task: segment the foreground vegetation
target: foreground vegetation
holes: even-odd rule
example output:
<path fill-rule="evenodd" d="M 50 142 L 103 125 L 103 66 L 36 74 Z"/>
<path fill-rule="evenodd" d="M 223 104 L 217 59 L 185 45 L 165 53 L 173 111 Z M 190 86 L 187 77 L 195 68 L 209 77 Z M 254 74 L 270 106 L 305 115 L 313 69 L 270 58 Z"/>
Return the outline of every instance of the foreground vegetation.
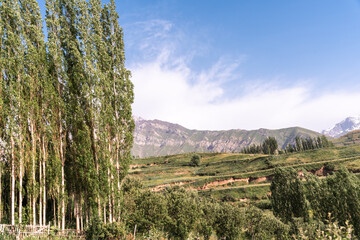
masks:
<path fill-rule="evenodd" d="M 178 186 L 167 188 L 159 193 L 143 189 L 139 179 L 127 178 L 123 184 L 124 204 L 125 215 L 120 223 L 105 225 L 95 218 L 85 234 L 88 239 L 105 239 L 114 237 L 120 239 L 136 234 L 136 238 L 147 239 L 266 239 L 355 239 L 359 234 L 360 227 L 358 223 L 360 204 L 360 180 L 344 168 L 325 178 L 320 178 L 310 174 L 305 174 L 305 179 L 301 179 L 293 168 L 277 168 L 271 186 L 271 204 L 270 209 L 263 209 L 253 206 L 240 207 L 236 205 L 217 201 L 211 198 L 201 196 L 195 191 L 190 191 Z"/>

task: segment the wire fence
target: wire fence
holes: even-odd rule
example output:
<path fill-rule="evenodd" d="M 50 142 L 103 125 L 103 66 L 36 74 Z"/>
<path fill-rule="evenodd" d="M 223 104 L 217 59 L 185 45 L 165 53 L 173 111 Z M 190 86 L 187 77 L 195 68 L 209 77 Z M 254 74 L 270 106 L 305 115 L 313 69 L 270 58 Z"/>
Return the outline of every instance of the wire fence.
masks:
<path fill-rule="evenodd" d="M 51 236 L 67 237 L 71 236 L 75 238 L 79 238 L 80 239 L 84 237 L 84 233 L 82 232 L 77 232 L 77 231 L 73 229 L 69 229 L 61 230 L 54 228 L 50 227 L 50 225 L 16 225 L 0 224 L 0 236 L 3 235 L 9 235 L 16 236 L 16 239 L 22 239 L 29 236 L 44 236 L 42 237 Z"/>

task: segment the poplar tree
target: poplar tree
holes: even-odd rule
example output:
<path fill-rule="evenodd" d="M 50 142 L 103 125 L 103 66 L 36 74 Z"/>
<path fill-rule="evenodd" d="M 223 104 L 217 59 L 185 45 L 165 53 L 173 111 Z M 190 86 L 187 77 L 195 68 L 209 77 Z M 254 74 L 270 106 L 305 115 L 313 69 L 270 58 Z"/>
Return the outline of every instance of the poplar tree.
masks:
<path fill-rule="evenodd" d="M 53 173 L 55 181 L 52 185 L 55 187 L 53 195 L 53 201 L 58 203 L 54 205 L 54 210 L 57 214 L 58 219 L 54 219 L 54 221 L 58 220 L 58 224 L 63 231 L 65 228 L 65 203 L 66 199 L 65 190 L 65 160 L 66 138 L 65 104 L 64 100 L 65 92 L 65 83 L 68 79 L 63 67 L 64 59 L 64 55 L 61 49 L 61 44 L 60 33 L 61 29 L 60 22 L 61 20 L 60 5 L 58 0 L 46 0 L 46 23 L 48 31 L 48 40 L 47 44 L 48 54 L 49 75 L 53 82 L 54 89 L 52 100 L 52 107 L 53 111 L 52 120 L 53 145 L 55 154 L 53 163 L 54 169 Z M 58 169 L 60 165 L 61 170 Z M 55 212 L 54 217 L 55 218 L 56 214 Z"/>
<path fill-rule="evenodd" d="M 23 69 L 22 70 L 23 58 L 23 48 L 21 38 L 21 22 L 20 11 L 18 2 L 8 1 L 4 0 L 1 5 L 1 18 L 3 22 L 3 36 L 7 36 L 3 38 L 3 47 L 4 55 L 3 64 L 4 68 L 3 75 L 4 84 L 3 101 L 6 100 L 6 109 L 8 112 L 6 122 L 6 127 L 2 130 L 6 130 L 6 140 L 10 150 L 9 164 L 10 172 L 10 200 L 11 198 L 10 216 L 11 224 L 15 225 L 15 192 L 16 166 L 18 166 L 19 144 L 21 145 L 22 139 L 22 135 L 20 127 L 23 113 L 21 108 L 23 107 L 21 98 Z M 22 163 L 20 161 L 20 176 L 21 174 Z"/>
<path fill-rule="evenodd" d="M 114 155 L 113 160 L 116 167 L 116 176 L 115 180 L 117 185 L 117 193 L 120 193 L 120 181 L 125 171 L 127 172 L 131 157 L 131 151 L 133 139 L 133 133 L 135 126 L 132 116 L 131 104 L 134 102 L 133 85 L 130 79 L 131 75 L 130 71 L 125 68 L 125 59 L 123 35 L 123 31 L 118 22 L 119 17 L 116 11 L 114 0 L 111 0 L 109 6 L 111 22 L 110 50 L 111 56 L 111 69 L 110 73 L 112 81 L 112 95 L 111 103 L 113 108 L 114 124 L 114 138 L 115 142 L 114 147 Z M 118 214 L 120 214 L 120 209 L 118 209 Z M 120 199 L 118 195 L 116 199 Z M 118 208 L 121 207 L 117 203 Z"/>
<path fill-rule="evenodd" d="M 6 105 L 5 97 L 4 80 L 5 62 L 4 41 L 5 37 L 4 32 L 4 22 L 2 13 L 4 12 L 3 9 L 4 5 L 3 4 L 3 0 L 0 0 L 0 223 L 2 220 L 3 212 L 2 189 L 3 185 L 2 184 L 2 180 L 3 162 L 4 162 L 6 158 L 5 154 L 5 145 L 4 147 L 5 142 L 3 140 L 4 138 L 3 133 L 4 135 L 3 130 L 5 125 L 6 113 L 5 109 L 6 111 L 5 103 Z"/>
<path fill-rule="evenodd" d="M 32 202 L 32 214 L 34 223 L 36 223 L 36 210 L 37 200 L 39 200 L 38 208 L 39 225 L 45 224 L 46 220 L 46 184 L 45 180 L 46 172 L 47 144 L 49 140 L 48 135 L 48 122 L 50 117 L 48 111 L 49 87 L 52 87 L 48 83 L 46 55 L 42 22 L 40 11 L 37 1 L 33 0 L 20 0 L 23 26 L 23 39 L 26 47 L 24 67 L 26 74 L 25 84 L 27 88 L 23 94 L 27 103 L 26 110 L 27 116 L 25 124 L 30 123 L 32 148 L 31 166 L 29 170 L 31 177 L 31 189 L 32 199 L 29 200 Z M 39 183 L 36 183 L 36 170 L 38 170 L 39 179 Z M 35 157 L 38 149 L 38 158 Z M 22 214 L 19 208 L 19 216 Z"/>
<path fill-rule="evenodd" d="M 100 168 L 101 161 L 101 157 L 99 154 L 99 150 L 103 148 L 101 148 L 101 141 L 99 137 L 101 137 L 101 128 L 102 124 L 101 119 L 101 108 L 102 104 L 101 103 L 104 96 L 102 92 L 101 84 L 105 81 L 106 74 L 108 61 L 105 43 L 103 41 L 103 30 L 101 20 L 102 15 L 101 0 L 89 0 L 90 5 L 89 14 L 91 18 L 92 37 L 92 41 L 93 71 L 94 90 L 93 91 L 96 95 L 92 104 L 93 113 L 92 117 L 92 122 L 90 123 L 93 157 L 95 165 L 98 183 L 97 187 L 96 198 L 97 206 L 97 210 L 98 217 L 101 217 L 101 191 L 99 187 L 102 179 L 99 174 L 102 172 Z"/>

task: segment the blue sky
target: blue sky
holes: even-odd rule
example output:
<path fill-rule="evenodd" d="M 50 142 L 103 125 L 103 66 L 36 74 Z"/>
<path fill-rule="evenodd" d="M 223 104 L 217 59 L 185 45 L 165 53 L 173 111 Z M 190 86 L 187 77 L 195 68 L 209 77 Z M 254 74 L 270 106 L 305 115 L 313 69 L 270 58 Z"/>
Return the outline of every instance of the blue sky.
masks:
<path fill-rule="evenodd" d="M 124 27 L 127 67 L 132 71 L 135 90 L 134 114 L 147 119 L 161 119 L 181 124 L 188 128 L 205 129 L 229 129 L 234 128 L 249 129 L 300 126 L 319 131 L 329 127 L 348 116 L 356 116 L 360 114 L 358 106 L 360 99 L 360 1 L 350 0 L 271 0 L 259 0 L 255 1 L 235 0 L 222 1 L 218 0 L 116 0 L 116 4 L 120 17 L 119 22 Z M 43 11 L 44 0 L 39 0 L 40 5 Z"/>

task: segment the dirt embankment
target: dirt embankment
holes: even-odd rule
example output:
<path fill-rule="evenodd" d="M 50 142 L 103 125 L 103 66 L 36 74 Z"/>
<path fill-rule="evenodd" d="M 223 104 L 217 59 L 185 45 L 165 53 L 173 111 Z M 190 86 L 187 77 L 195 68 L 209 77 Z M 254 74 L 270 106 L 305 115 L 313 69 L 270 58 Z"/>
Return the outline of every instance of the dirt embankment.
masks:
<path fill-rule="evenodd" d="M 138 164 L 130 165 L 130 169 L 134 169 L 139 168 L 146 166 L 146 167 L 153 166 L 161 165 L 158 163 L 151 163 L 147 164 Z"/>
<path fill-rule="evenodd" d="M 333 171 L 326 169 L 324 166 L 319 169 L 308 170 L 308 172 L 309 172 L 317 176 L 321 177 L 326 176 L 332 173 Z M 300 171 L 297 171 L 298 175 L 300 178 L 304 178 L 304 172 L 302 170 L 298 170 Z"/>
<path fill-rule="evenodd" d="M 226 184 L 238 182 L 244 182 L 247 184 L 251 183 L 253 182 L 258 183 L 270 180 L 273 178 L 273 174 L 269 176 L 261 177 L 257 178 L 253 177 L 245 178 L 231 178 L 224 180 L 217 181 L 211 182 L 206 184 L 201 187 L 197 188 L 197 190 L 204 190 L 212 188 L 218 186 L 226 185 Z"/>
<path fill-rule="evenodd" d="M 186 184 L 189 184 L 194 182 L 196 181 L 185 181 L 181 182 L 176 182 L 164 184 L 159 185 L 150 189 L 152 191 L 157 192 L 162 190 L 167 187 L 174 186 L 176 185 L 179 186 Z"/>
<path fill-rule="evenodd" d="M 203 190 L 218 186 L 236 182 L 244 182 L 249 183 L 249 178 L 243 178 L 237 179 L 231 178 L 229 179 L 223 180 L 211 182 L 206 184 L 201 187 L 198 188 L 198 190 Z"/>

